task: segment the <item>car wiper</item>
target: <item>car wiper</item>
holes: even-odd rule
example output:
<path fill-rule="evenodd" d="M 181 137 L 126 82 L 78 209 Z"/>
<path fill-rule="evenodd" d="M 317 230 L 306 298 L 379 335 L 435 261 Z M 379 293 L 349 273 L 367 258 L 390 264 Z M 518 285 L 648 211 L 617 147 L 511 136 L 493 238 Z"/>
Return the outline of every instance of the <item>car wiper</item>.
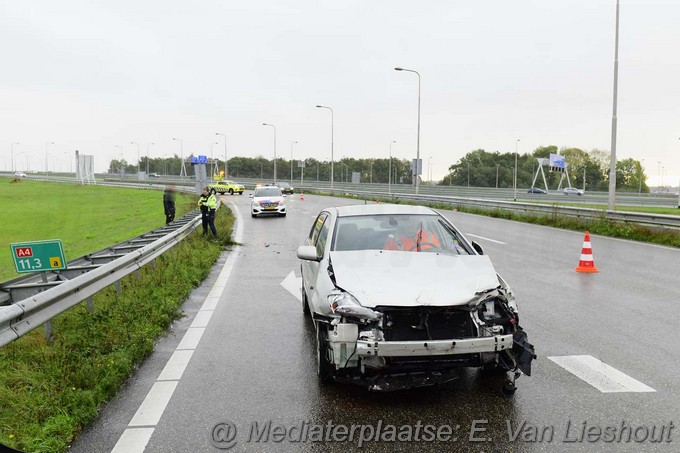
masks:
<path fill-rule="evenodd" d="M 442 219 L 438 219 L 438 222 L 452 235 L 454 242 L 454 249 L 456 253 L 460 255 L 460 253 L 455 245 L 462 243 L 459 239 L 458 235 L 454 229 L 444 221 Z M 465 250 L 465 248 L 461 246 L 464 250 Z"/>

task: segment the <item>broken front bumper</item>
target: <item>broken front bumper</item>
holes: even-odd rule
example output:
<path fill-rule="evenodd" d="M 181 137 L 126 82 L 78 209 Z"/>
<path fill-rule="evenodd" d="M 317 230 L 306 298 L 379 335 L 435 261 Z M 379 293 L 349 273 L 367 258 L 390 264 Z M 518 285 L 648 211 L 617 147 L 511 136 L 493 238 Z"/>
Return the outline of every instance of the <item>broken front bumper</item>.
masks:
<path fill-rule="evenodd" d="M 488 352 L 499 352 L 513 348 L 513 334 L 507 335 L 497 335 L 489 337 L 443 340 L 415 341 L 373 341 L 357 340 L 356 345 L 356 354 L 360 357 L 414 357 L 464 354 Z"/>

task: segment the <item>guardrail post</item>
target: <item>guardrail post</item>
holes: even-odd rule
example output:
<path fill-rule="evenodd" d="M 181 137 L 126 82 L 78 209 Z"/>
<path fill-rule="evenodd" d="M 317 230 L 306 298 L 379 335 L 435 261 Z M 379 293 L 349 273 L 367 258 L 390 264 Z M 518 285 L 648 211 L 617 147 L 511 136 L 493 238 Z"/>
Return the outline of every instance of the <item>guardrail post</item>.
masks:
<path fill-rule="evenodd" d="M 53 333 L 52 324 L 51 320 L 49 320 L 44 323 L 44 328 L 46 340 L 51 343 L 52 343 L 53 339 Z"/>
<path fill-rule="evenodd" d="M 89 313 L 93 313 L 94 312 L 94 308 L 93 297 L 91 296 L 86 299 L 87 301 L 87 309 Z"/>
<path fill-rule="evenodd" d="M 118 294 L 121 294 L 122 292 L 122 288 L 120 280 L 118 280 L 115 285 L 115 289 Z"/>

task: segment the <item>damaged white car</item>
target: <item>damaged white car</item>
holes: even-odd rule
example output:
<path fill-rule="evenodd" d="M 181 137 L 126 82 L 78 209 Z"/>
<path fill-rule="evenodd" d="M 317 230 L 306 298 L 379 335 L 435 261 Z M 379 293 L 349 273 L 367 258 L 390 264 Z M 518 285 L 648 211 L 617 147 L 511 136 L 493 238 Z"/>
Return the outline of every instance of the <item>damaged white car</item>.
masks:
<path fill-rule="evenodd" d="M 302 261 L 302 303 L 304 312 L 312 315 L 316 330 L 317 352 L 317 371 L 320 378 L 361 384 L 374 391 L 394 390 L 445 383 L 455 378 L 453 371 L 460 367 L 482 367 L 511 372 L 501 390 L 506 396 L 515 393 L 515 380 L 523 373 L 530 376 L 534 351 L 519 323 L 518 311 L 511 289 L 496 272 L 491 262 L 477 243 L 468 241 L 449 221 L 432 209 L 418 206 L 377 204 L 336 207 L 323 210 L 318 216 L 304 245 L 298 248 L 297 255 Z"/>

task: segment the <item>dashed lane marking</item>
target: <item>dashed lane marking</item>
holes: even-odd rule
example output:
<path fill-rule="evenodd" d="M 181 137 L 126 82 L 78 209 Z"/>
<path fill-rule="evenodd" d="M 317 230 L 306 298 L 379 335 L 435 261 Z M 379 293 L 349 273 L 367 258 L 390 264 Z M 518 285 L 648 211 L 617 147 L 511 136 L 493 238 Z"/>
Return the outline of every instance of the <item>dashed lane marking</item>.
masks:
<path fill-rule="evenodd" d="M 655 392 L 654 389 L 633 378 L 590 355 L 576 355 L 572 356 L 553 356 L 547 358 L 599 390 L 603 393 L 630 392 Z"/>

